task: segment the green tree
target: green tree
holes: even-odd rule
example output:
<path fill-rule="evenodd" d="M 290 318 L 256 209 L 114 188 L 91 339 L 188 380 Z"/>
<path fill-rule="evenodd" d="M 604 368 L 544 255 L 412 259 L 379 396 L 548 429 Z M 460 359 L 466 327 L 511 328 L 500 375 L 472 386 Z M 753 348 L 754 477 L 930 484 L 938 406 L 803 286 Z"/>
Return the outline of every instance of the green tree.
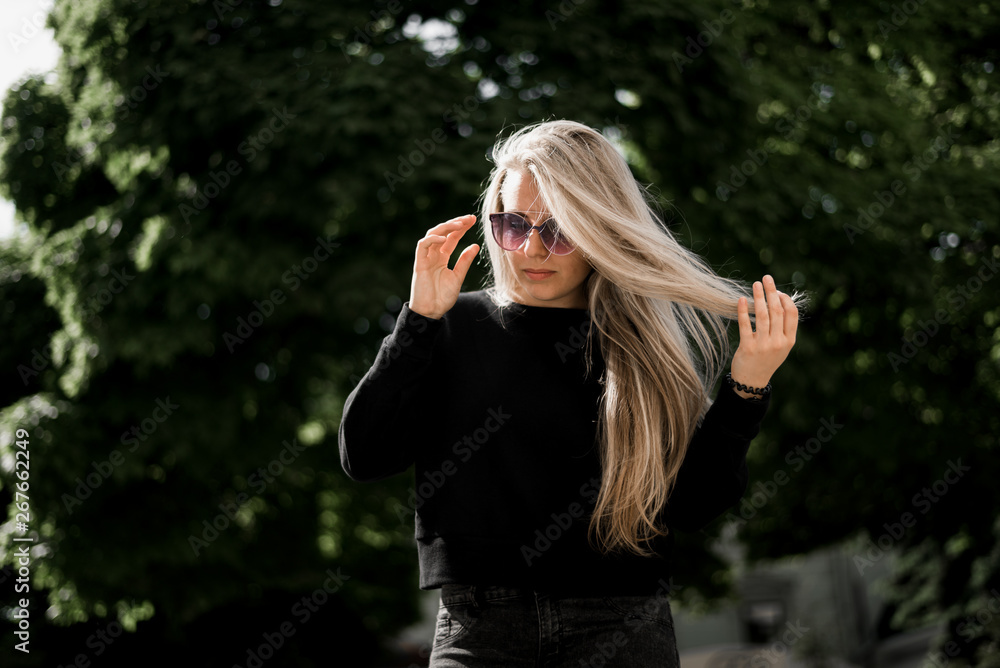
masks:
<path fill-rule="evenodd" d="M 752 451 L 752 474 L 766 481 L 783 469 L 791 479 L 739 534 L 755 560 L 805 552 L 866 532 L 875 541 L 908 510 L 919 518 L 894 545 L 906 551 L 893 629 L 946 617 L 966 659 L 998 636 L 995 626 L 967 641 L 957 626 L 997 586 L 994 472 L 999 310 L 992 283 L 970 284 L 978 268 L 999 258 L 994 174 L 997 164 L 996 14 L 985 5 L 972 6 L 675 2 L 438 5 L 430 2 L 200 2 L 59 0 L 49 20 L 64 51 L 54 81 L 32 78 L 7 91 L 0 137 L 0 184 L 32 231 L 24 246 L 3 250 L 0 289 L 7 334 L 3 353 L 9 381 L 0 420 L 5 458 L 17 427 L 30 432 L 32 529 L 42 546 L 33 557 L 33 620 L 46 611 L 80 636 L 68 653 L 114 621 L 137 631 L 117 646 L 137 647 L 155 637 L 176 653 L 203 636 L 217 647 L 210 660 L 236 662 L 283 621 L 300 624 L 290 607 L 322 586 L 329 569 L 349 577 L 319 612 L 346 624 L 302 623 L 296 652 L 310 656 L 308 629 L 341 652 L 392 632 L 416 616 L 416 556 L 407 515 L 410 480 L 404 475 L 364 488 L 342 477 L 334 436 L 344 396 L 368 367 L 408 292 L 414 243 L 435 223 L 473 210 L 489 168 L 487 152 L 499 133 L 546 118 L 572 118 L 600 128 L 617 141 L 640 181 L 654 184 L 675 233 L 727 274 L 753 281 L 770 272 L 782 286 L 811 289 L 816 299 L 791 359 L 774 378 L 775 404 Z M 728 574 L 700 535 L 680 544 L 682 600 L 700 606 L 725 594 Z M 971 469 L 922 515 L 911 500 L 959 459 Z M 788 460 L 830 417 L 843 427 L 797 471 Z M 52 357 L 25 382 L 18 370 L 49 345 Z M 482 256 L 466 282 L 474 290 L 486 272 Z M 4 467 L 3 492 L 13 502 L 15 477 Z M 7 531 L 0 540 L 7 565 L 15 548 Z M 439 38 L 420 37 L 419 27 L 439 29 Z M 949 317 L 931 332 L 939 308 Z"/>

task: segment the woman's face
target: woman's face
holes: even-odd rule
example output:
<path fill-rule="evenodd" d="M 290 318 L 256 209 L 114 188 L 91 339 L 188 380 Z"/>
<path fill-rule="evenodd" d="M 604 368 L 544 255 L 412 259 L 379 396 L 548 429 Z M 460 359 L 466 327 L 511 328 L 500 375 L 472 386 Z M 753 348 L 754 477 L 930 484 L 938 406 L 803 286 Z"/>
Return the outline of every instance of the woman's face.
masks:
<path fill-rule="evenodd" d="M 566 308 L 588 308 L 585 282 L 592 269 L 578 249 L 567 255 L 550 254 L 541 241 L 537 230 L 533 230 L 524 244 L 517 251 L 504 251 L 504 255 L 516 278 L 514 301 L 527 305 Z M 500 194 L 504 211 L 520 213 L 533 225 L 539 225 L 548 219 L 551 215 L 541 197 L 531 172 L 512 171 L 507 174 Z"/>

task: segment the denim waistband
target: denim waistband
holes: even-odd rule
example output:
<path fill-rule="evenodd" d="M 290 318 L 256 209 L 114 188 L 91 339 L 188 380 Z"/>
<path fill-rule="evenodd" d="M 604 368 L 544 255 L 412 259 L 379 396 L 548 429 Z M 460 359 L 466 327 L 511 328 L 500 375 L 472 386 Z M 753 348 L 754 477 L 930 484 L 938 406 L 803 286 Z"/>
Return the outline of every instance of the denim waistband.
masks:
<path fill-rule="evenodd" d="M 521 598 L 534 598 L 536 593 L 545 593 L 528 586 L 514 585 L 494 585 L 482 584 L 476 585 L 454 584 L 442 584 L 441 589 L 441 601 L 446 605 L 464 603 L 482 604 L 488 601 Z"/>

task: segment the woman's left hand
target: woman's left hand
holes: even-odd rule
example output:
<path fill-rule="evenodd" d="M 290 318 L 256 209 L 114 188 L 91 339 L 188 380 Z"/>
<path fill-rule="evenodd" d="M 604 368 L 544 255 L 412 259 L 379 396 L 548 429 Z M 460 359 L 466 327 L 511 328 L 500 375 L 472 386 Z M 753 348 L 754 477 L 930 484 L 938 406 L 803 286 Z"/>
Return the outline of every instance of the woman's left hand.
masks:
<path fill-rule="evenodd" d="M 788 295 L 777 290 L 773 278 L 766 274 L 761 281 L 755 282 L 753 286 L 756 326 L 756 331 L 752 328 L 746 298 L 740 298 L 738 306 L 738 318 L 740 341 L 731 366 L 731 376 L 733 380 L 747 386 L 761 388 L 768 384 L 772 375 L 787 357 L 795 342 L 798 320 L 798 310 Z M 733 388 L 737 394 L 750 399 L 756 395 Z"/>

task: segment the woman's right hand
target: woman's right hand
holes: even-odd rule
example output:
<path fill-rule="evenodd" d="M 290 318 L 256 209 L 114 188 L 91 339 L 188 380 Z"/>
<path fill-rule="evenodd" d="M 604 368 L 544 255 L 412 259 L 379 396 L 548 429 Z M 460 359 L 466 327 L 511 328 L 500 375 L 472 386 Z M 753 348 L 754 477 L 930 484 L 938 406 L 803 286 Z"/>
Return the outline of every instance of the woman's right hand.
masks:
<path fill-rule="evenodd" d="M 425 236 L 418 242 L 411 284 L 409 307 L 411 311 L 429 318 L 439 319 L 456 303 L 462 284 L 474 258 L 480 248 L 479 244 L 473 244 L 465 248 L 456 262 L 453 270 L 448 269 L 449 260 L 460 239 L 476 221 L 476 215 L 470 214 L 440 224 L 428 230 Z"/>

